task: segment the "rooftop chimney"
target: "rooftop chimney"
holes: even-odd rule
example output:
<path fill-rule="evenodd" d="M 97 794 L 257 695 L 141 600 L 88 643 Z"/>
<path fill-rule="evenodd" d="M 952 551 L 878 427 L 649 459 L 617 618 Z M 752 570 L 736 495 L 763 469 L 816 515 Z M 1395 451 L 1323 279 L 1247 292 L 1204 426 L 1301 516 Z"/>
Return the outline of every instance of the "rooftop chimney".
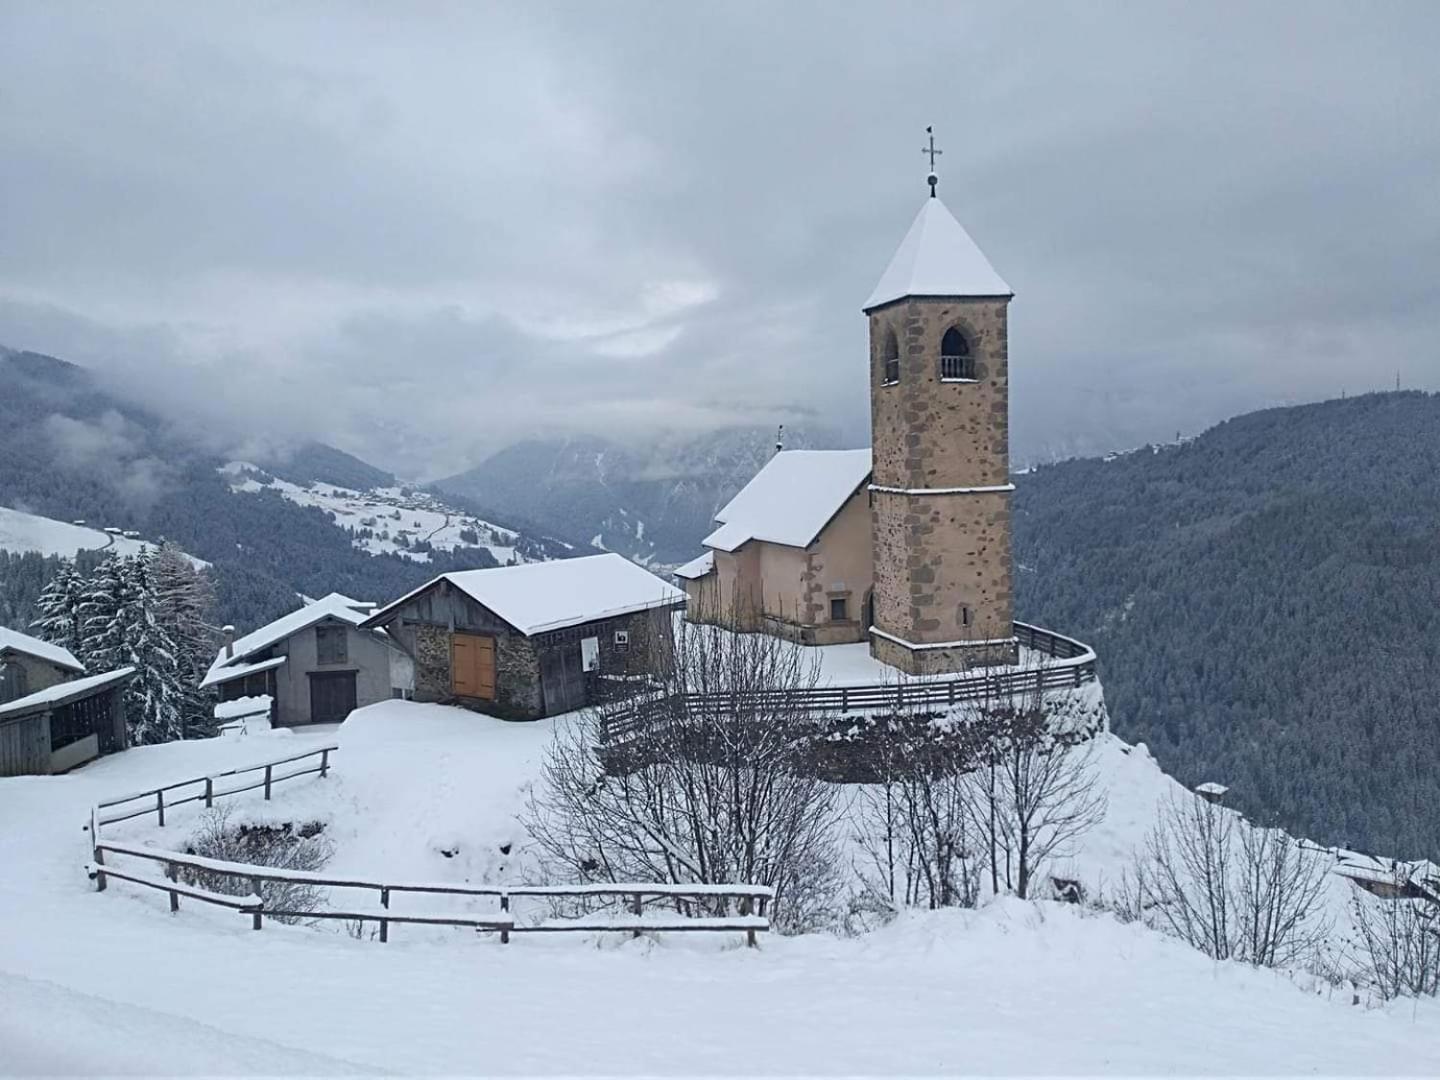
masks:
<path fill-rule="evenodd" d="M 225 639 L 225 655 L 227 659 L 233 658 L 234 652 L 235 626 L 228 624 L 222 627 L 222 631 Z"/>

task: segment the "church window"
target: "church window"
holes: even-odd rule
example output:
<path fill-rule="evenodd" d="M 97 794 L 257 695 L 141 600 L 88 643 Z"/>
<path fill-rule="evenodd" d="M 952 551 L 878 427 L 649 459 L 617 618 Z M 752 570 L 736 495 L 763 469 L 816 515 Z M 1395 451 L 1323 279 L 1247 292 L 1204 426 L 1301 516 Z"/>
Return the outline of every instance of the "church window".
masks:
<path fill-rule="evenodd" d="M 968 627 L 972 625 L 972 616 L 971 609 L 967 606 L 961 606 L 961 622 L 963 626 Z"/>
<path fill-rule="evenodd" d="M 886 329 L 882 357 L 883 366 L 882 377 L 882 384 L 887 385 L 898 383 L 900 376 L 900 367 L 899 344 L 893 329 Z"/>
<path fill-rule="evenodd" d="M 940 376 L 942 380 L 975 380 L 975 362 L 965 337 L 957 328 L 951 327 L 944 334 L 941 345 L 940 368 Z"/>
<path fill-rule="evenodd" d="M 848 605 L 846 597 L 832 597 L 830 600 L 830 619 L 837 622 L 848 620 Z"/>

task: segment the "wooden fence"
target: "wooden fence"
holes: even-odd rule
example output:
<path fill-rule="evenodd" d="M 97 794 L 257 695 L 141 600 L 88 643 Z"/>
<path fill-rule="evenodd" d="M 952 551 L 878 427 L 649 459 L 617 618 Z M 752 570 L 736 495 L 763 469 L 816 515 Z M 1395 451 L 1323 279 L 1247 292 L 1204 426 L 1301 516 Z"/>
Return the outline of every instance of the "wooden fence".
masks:
<path fill-rule="evenodd" d="M 380 942 L 388 942 L 392 924 L 448 925 L 499 933 L 502 944 L 508 944 L 512 933 L 563 932 L 628 932 L 637 937 L 644 931 L 744 931 L 748 944 L 755 947 L 757 934 L 771 928 L 766 910 L 775 895 L 771 887 L 754 885 L 631 883 L 502 886 L 388 882 L 211 859 L 186 853 L 111 841 L 103 837 L 103 827 L 153 813 L 164 827 L 166 809 L 202 800 L 210 808 L 216 799 L 262 788 L 268 800 L 274 784 L 308 775 L 328 776 L 330 754 L 339 747 L 329 746 L 276 761 L 219 773 L 101 802 L 91 812 L 92 860 L 85 869 L 101 892 L 112 878 L 167 893 L 171 912 L 178 912 L 181 897 L 249 914 L 253 930 L 261 930 L 265 919 L 330 920 L 377 924 Z M 266 882 L 306 887 L 374 891 L 379 907 L 350 904 L 316 911 L 267 906 L 261 894 Z M 513 897 L 571 900 L 592 897 L 622 899 L 625 913 L 599 912 L 572 918 L 553 918 L 534 923 L 517 923 L 512 912 Z M 479 913 L 391 910 L 395 895 L 484 897 L 495 901 L 499 910 Z M 180 880 L 181 871 L 241 881 L 251 888 L 247 895 L 209 890 Z M 157 877 L 113 862 L 114 856 L 160 863 L 164 877 Z M 698 916 L 681 910 L 686 906 L 714 905 L 721 900 L 728 912 L 717 916 Z M 216 781 L 263 772 L 262 781 L 217 789 Z M 143 802 L 143 808 L 106 817 L 101 810 Z M 317 757 L 319 765 L 276 774 L 277 769 Z M 166 794 L 197 786 L 204 790 L 178 798 Z M 672 905 L 673 909 L 655 909 L 656 902 Z"/>
<path fill-rule="evenodd" d="M 605 746 L 619 745 L 665 725 L 675 715 L 707 717 L 731 715 L 742 709 L 759 711 L 775 707 L 819 714 L 951 706 L 968 701 L 996 700 L 1028 692 L 1077 687 L 1096 679 L 1095 653 L 1085 644 L 1044 629 L 1017 622 L 1013 627 L 1019 644 L 1048 658 L 1042 664 L 943 679 L 918 679 L 848 686 L 820 686 L 785 690 L 746 692 L 743 697 L 726 693 L 653 694 L 637 696 L 604 711 L 600 735 Z"/>

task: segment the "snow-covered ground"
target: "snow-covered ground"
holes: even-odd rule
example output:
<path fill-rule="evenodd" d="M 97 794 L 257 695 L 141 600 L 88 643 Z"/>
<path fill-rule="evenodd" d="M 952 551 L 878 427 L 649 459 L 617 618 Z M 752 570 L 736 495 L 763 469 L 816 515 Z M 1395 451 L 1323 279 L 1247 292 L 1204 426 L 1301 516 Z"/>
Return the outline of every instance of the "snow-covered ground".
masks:
<path fill-rule="evenodd" d="M 5 507 L 0 507 L 0 550 L 15 552 L 36 552 L 46 556 L 55 555 L 72 558 L 81 550 L 111 550 L 122 555 L 133 555 L 156 546 L 151 542 L 108 532 L 103 529 L 69 523 Z M 191 560 L 198 568 L 209 564 L 191 556 Z"/>
<path fill-rule="evenodd" d="M 915 913 L 865 937 L 769 937 L 753 952 L 728 935 L 641 939 L 519 935 L 507 946 L 463 932 L 397 932 L 388 945 L 297 927 L 270 926 L 255 934 L 241 916 L 188 904 L 172 917 L 163 896 L 119 882 L 97 894 L 80 869 L 89 854 L 82 826 L 95 799 L 340 742 L 332 777 L 283 784 L 267 806 L 254 795 L 236 798 L 237 812 L 280 820 L 323 819 L 336 850 L 328 869 L 427 881 L 512 881 L 526 872 L 518 813 L 553 730 L 551 723 L 512 724 L 444 707 L 390 702 L 359 711 L 337 731 L 285 732 L 137 749 L 99 761 L 67 777 L 0 779 L 0 1072 L 30 1074 L 284 1073 L 929 1074 L 944 1072 L 1087 1074 L 1440 1073 L 1440 1007 L 1429 1001 L 1379 1009 L 1352 1008 L 1345 996 L 1305 992 L 1281 974 L 1218 963 L 1151 931 L 1065 905 L 1000 901 L 974 912 Z M 1071 870 L 1102 874 L 1134 844 L 1172 783 L 1145 752 L 1103 735 L 1094 750 L 1110 799 L 1109 814 Z M 163 831 L 136 822 L 128 836 L 182 842 L 196 815 L 182 810 Z"/>
<path fill-rule="evenodd" d="M 333 515 L 336 524 L 357 531 L 369 529 L 374 535 L 356 538 L 353 546 L 372 554 L 394 553 L 419 562 L 429 562 L 428 552 L 411 550 L 414 543 L 425 541 L 438 550 L 450 550 L 460 547 L 486 547 L 501 565 L 528 560 L 516 552 L 517 533 L 456 510 L 425 492 L 403 490 L 399 487 L 378 488 L 363 492 L 319 482 L 303 487 L 276 477 L 264 485 L 254 475 L 266 473 L 256 465 L 236 460 L 222 467 L 235 492 L 257 492 L 266 488 L 299 505 L 317 507 Z M 473 543 L 459 535 L 466 529 L 474 531 L 476 539 Z"/>

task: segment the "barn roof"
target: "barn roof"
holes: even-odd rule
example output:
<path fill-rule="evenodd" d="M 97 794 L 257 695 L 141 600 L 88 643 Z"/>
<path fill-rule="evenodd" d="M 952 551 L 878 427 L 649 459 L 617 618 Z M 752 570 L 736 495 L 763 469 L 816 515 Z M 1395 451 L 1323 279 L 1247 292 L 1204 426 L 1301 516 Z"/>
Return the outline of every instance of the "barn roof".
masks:
<path fill-rule="evenodd" d="M 527 636 L 658 607 L 667 607 L 685 602 L 684 593 L 619 554 L 609 553 L 586 557 L 446 573 L 379 610 L 363 624 L 372 628 L 389 621 L 404 604 L 444 580 Z"/>
<path fill-rule="evenodd" d="M 127 680 L 136 672 L 132 666 L 57 684 L 0 706 L 0 719 L 55 708 L 91 695 Z"/>
<path fill-rule="evenodd" d="M 70 651 L 60 646 L 5 627 L 0 627 L 0 652 L 13 651 L 36 657 L 66 669 L 78 672 L 84 672 L 85 668 Z"/>
<path fill-rule="evenodd" d="M 799 547 L 809 546 L 872 472 L 870 449 L 837 451 L 798 450 L 777 452 L 745 487 L 715 515 L 720 526 L 702 542 L 711 549 L 733 551 L 752 539 Z"/>
<path fill-rule="evenodd" d="M 863 309 L 867 311 L 905 297 L 945 296 L 972 297 L 1010 297 L 1014 292 L 997 272 L 973 240 L 938 197 L 927 199 Z"/>
<path fill-rule="evenodd" d="M 228 655 L 225 647 L 220 649 L 201 686 L 212 686 L 234 677 L 221 669 L 237 668 L 246 664 L 248 658 L 327 618 L 334 618 L 358 627 L 365 620 L 370 606 L 337 593 L 331 593 L 237 639 Z"/>

